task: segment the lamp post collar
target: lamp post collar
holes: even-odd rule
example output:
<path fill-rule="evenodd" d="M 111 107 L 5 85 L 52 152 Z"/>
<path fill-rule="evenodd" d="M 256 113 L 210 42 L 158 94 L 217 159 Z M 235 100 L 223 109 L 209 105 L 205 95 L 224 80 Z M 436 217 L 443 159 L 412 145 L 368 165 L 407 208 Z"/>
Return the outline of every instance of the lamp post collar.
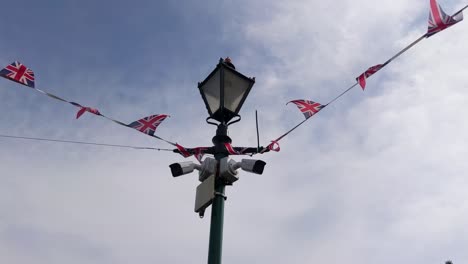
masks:
<path fill-rule="evenodd" d="M 224 146 L 224 143 L 232 143 L 232 141 L 230 137 L 228 135 L 228 128 L 227 124 L 222 123 L 220 124 L 219 124 L 216 131 L 216 135 L 213 137 L 212 141 L 215 147 L 220 146 L 218 145 Z"/>

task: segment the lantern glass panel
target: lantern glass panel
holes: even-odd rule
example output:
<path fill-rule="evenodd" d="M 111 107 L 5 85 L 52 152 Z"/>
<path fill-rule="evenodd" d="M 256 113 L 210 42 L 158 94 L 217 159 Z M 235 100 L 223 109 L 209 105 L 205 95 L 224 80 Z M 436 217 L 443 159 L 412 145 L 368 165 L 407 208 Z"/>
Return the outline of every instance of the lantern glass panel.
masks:
<path fill-rule="evenodd" d="M 201 88 L 202 91 L 206 99 L 211 114 L 215 113 L 220 107 L 220 72 L 219 70 L 215 72 L 215 73 L 211 78 L 207 80 Z"/>
<path fill-rule="evenodd" d="M 228 70 L 224 71 L 224 107 L 234 113 L 238 114 L 240 104 L 241 104 L 246 93 L 249 89 L 251 85 L 252 81 L 248 79 L 242 77 Z"/>

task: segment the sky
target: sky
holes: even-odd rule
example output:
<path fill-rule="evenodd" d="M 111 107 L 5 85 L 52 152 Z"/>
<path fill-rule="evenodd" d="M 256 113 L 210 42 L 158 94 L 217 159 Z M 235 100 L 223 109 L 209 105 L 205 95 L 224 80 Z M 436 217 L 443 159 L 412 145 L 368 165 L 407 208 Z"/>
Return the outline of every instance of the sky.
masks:
<path fill-rule="evenodd" d="M 17 59 L 35 71 L 36 87 L 82 104 L 98 108 L 104 114 L 127 123 L 152 114 L 167 114 L 171 116 L 158 127 L 157 135 L 190 147 L 210 145 L 216 128 L 205 123 L 207 112 L 196 86 L 214 69 L 221 57 L 230 56 L 240 73 L 256 78 L 256 82 L 241 111 L 242 121 L 231 126 L 229 132 L 235 146 L 256 146 L 255 110 L 258 110 L 261 144 L 265 145 L 305 118 L 288 100 L 303 99 L 326 103 L 355 82 L 354 78 L 370 66 L 381 63 L 426 32 L 429 1 L 384 0 L 288 1 L 243 0 L 171 1 L 70 1 L 26 1 L 6 1 L 0 10 L 0 65 L 6 65 Z M 464 115 L 468 112 L 468 50 L 468 26 L 465 21 L 425 40 L 370 78 L 365 91 L 356 88 L 322 111 L 280 142 L 282 151 L 254 156 L 267 162 L 263 176 L 240 171 L 240 180 L 226 190 L 223 254 L 223 263 L 412 263 L 416 264 L 443 263 L 450 258 L 454 264 L 468 262 L 468 221 L 467 186 L 468 124 Z M 168 165 L 185 159 L 174 153 L 16 140 L 0 138 L 0 263 L 21 264 L 90 263 L 205 263 L 207 259 L 210 211 L 201 219 L 193 211 L 198 176 L 194 173 L 177 178 L 172 178 Z M 0 134 L 165 148 L 172 146 L 87 113 L 76 121 L 76 108 L 49 98 L 3 78 L 0 82 Z M 449 15 L 468 3 L 460 0 L 438 0 Z"/>

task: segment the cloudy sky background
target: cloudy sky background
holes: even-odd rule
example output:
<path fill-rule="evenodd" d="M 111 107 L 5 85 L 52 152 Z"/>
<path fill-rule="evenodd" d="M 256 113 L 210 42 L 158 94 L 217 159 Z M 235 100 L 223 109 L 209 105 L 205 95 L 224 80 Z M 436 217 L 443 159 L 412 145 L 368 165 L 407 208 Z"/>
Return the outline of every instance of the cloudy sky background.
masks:
<path fill-rule="evenodd" d="M 263 145 L 302 120 L 303 116 L 295 107 L 284 103 L 293 99 L 308 99 L 325 103 L 353 83 L 354 78 L 370 66 L 381 63 L 426 31 L 429 1 L 384 0 L 290 1 L 240 0 L 236 1 L 90 1 L 6 1 L 0 11 L 0 65 L 19 60 L 35 71 L 37 87 L 94 108 L 126 123 L 151 114 L 164 113 L 172 115 L 158 129 L 158 135 L 190 147 L 210 144 L 215 128 L 204 123 L 207 113 L 195 84 L 208 76 L 220 57 L 231 56 L 238 70 L 257 81 L 241 112 L 243 121 L 229 128 L 235 145 L 256 145 L 254 110 L 259 110 L 261 137 Z M 467 179 L 468 129 L 465 116 L 468 111 L 468 50 L 468 25 L 465 21 L 422 42 L 370 79 L 365 93 L 357 88 L 316 116 L 281 142 L 281 152 L 257 156 L 268 163 L 262 176 L 241 172 L 239 181 L 227 190 L 223 263 L 414 263 L 418 264 L 439 263 L 451 258 L 454 263 L 468 263 L 468 228 Z M 193 211 L 195 189 L 198 183 L 196 174 L 173 179 L 167 165 L 184 159 L 171 153 L 0 139 L 0 262 L 20 264 L 91 263 L 205 263 L 208 251 L 209 213 L 201 220 Z M 90 114 L 75 121 L 76 108 L 51 99 L 12 82 L 0 79 L 0 134 L 160 147 L 169 147 L 163 143 Z M 467 4 L 460 0 L 438 0 L 449 14 Z"/>

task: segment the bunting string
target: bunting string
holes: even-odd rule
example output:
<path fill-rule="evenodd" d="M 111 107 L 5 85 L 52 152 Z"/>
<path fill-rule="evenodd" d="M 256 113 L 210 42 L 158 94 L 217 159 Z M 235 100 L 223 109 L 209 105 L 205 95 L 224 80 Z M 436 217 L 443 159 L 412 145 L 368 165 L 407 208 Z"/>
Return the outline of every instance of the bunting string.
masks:
<path fill-rule="evenodd" d="M 371 67 L 359 76 L 356 79 L 356 83 L 331 100 L 330 102 L 313 111 L 314 104 L 318 104 L 314 102 L 306 100 L 295 100 L 290 102 L 301 102 L 301 104 L 296 104 L 301 112 L 304 114 L 306 119 L 301 122 L 273 141 L 259 153 L 263 153 L 269 150 L 273 150 L 274 145 L 279 152 L 279 141 L 303 124 L 311 117 L 327 106 L 333 103 L 351 90 L 359 84 L 364 91 L 366 84 L 366 79 L 371 76 L 420 42 L 422 40 L 442 31 L 455 24 L 463 20 L 462 11 L 468 8 L 468 4 L 451 16 L 446 15 L 436 0 L 430 0 L 430 10 L 428 31 L 423 35 L 405 47 L 385 62 Z"/>
<path fill-rule="evenodd" d="M 468 9 L 468 5 L 465 5 L 464 7 L 455 13 L 454 14 L 453 16 L 457 16 L 463 12 L 467 7 Z"/>
<path fill-rule="evenodd" d="M 423 40 L 432 36 L 454 25 L 463 20 L 463 12 L 468 6 L 466 5 L 451 16 L 446 14 L 436 0 L 429 0 L 430 8 L 427 32 L 402 49 L 382 64 L 377 64 L 370 67 L 357 77 L 354 84 L 335 97 L 326 104 L 321 104 L 313 101 L 300 99 L 287 102 L 295 104 L 305 117 L 305 119 L 274 140 L 266 147 L 262 147 L 258 146 L 254 148 L 233 147 L 230 143 L 225 145 L 225 151 L 231 155 L 253 155 L 259 153 L 264 153 L 270 151 L 280 151 L 279 141 L 291 133 L 316 114 L 345 95 L 355 87 L 359 85 L 364 92 L 366 85 L 366 80 Z M 150 136 L 165 142 L 175 147 L 172 151 L 180 154 L 185 157 L 195 156 L 200 162 L 204 154 L 214 154 L 216 150 L 212 147 L 208 147 L 186 148 L 178 144 L 157 136 L 154 134 L 159 124 L 170 116 L 162 114 L 152 115 L 127 124 L 102 114 L 98 109 L 82 105 L 78 103 L 69 101 L 58 96 L 39 89 L 35 88 L 35 79 L 33 71 L 17 61 L 15 61 L 0 71 L 0 76 L 33 89 L 53 99 L 67 103 L 79 108 L 75 118 L 79 119 L 84 113 L 90 113 L 102 117 L 122 126 L 132 128 Z M 230 58 L 225 58 L 224 63 L 232 65 Z M 96 145 L 110 145 L 108 144 L 88 143 Z M 70 141 L 69 143 L 79 143 Z M 157 149 L 160 150 L 168 150 L 166 149 Z"/>
<path fill-rule="evenodd" d="M 19 62 L 15 61 L 0 71 L 0 76 L 18 83 L 33 89 L 34 90 L 51 98 L 59 101 L 67 103 L 79 108 L 76 119 L 80 118 L 86 112 L 102 117 L 119 125 L 132 128 L 137 130 L 152 137 L 163 141 L 174 146 L 177 144 L 155 135 L 154 134 L 158 125 L 166 118 L 170 116 L 166 115 L 154 115 L 140 119 L 128 125 L 122 122 L 105 115 L 95 108 L 87 107 L 75 102 L 69 101 L 63 98 L 40 89 L 35 88 L 35 83 L 34 72 Z"/>
<path fill-rule="evenodd" d="M 358 83 L 357 81 L 356 83 L 351 86 L 344 91 L 340 94 L 334 98 L 328 103 L 324 106 L 327 106 L 333 103 L 337 100 L 343 96 L 352 89 L 359 84 Z"/>
<path fill-rule="evenodd" d="M 45 138 L 32 137 L 16 136 L 0 134 L 0 137 L 4 138 L 19 139 L 27 140 L 42 141 L 50 142 L 67 143 L 75 144 L 88 145 L 102 146 L 109 147 L 128 148 L 140 150 L 148 150 L 167 151 L 173 151 L 173 149 L 158 148 L 150 147 L 133 146 L 127 145 L 110 144 L 102 143 L 88 142 L 78 141 L 64 140 Z"/>

